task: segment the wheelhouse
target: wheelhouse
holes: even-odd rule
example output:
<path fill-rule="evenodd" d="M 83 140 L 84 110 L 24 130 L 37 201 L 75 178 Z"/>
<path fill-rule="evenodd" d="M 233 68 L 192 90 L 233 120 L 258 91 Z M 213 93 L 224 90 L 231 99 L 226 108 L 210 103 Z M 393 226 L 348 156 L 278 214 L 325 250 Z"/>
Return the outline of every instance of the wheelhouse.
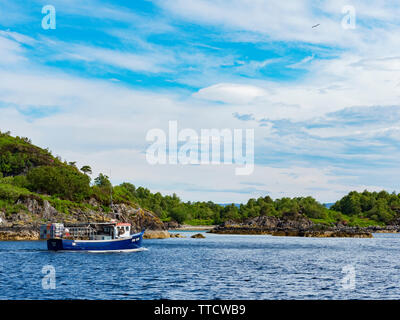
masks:
<path fill-rule="evenodd" d="M 40 226 L 40 238 L 43 239 L 57 239 L 56 238 L 73 239 L 100 240 L 107 240 L 128 238 L 131 234 L 131 224 L 119 222 L 110 222 L 106 223 L 98 223 L 76 224 L 65 224 L 56 223 L 44 225 Z"/>

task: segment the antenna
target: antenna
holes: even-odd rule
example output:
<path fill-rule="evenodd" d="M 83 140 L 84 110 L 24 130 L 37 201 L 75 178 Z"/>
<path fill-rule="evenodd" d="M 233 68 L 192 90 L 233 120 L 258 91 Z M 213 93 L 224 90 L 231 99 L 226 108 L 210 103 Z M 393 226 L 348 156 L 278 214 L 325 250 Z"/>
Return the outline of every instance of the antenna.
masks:
<path fill-rule="evenodd" d="M 111 168 L 110 170 L 110 207 L 112 210 L 113 204 L 113 197 L 112 199 L 113 191 L 113 187 L 111 181 Z"/>

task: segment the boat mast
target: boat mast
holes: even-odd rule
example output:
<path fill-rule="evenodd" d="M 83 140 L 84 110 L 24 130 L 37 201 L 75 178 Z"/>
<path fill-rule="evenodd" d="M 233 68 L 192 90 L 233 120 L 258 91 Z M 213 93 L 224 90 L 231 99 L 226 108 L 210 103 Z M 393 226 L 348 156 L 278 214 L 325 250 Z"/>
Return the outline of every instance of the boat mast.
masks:
<path fill-rule="evenodd" d="M 112 210 L 113 204 L 113 197 L 112 199 L 113 187 L 111 181 L 111 168 L 110 171 L 110 207 Z"/>

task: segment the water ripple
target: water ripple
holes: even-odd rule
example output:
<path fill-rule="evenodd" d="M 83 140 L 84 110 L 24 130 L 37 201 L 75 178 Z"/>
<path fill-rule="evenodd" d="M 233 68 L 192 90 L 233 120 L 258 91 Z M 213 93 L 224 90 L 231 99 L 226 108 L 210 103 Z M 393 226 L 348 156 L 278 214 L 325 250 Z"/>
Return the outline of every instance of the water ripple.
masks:
<path fill-rule="evenodd" d="M 46 251 L 46 242 L 0 242 L 0 299 L 396 299 L 400 298 L 399 274 L 400 264 L 400 234 L 377 234 L 373 239 L 272 237 L 268 236 L 238 236 L 206 234 L 206 239 L 190 239 L 191 232 L 186 234 L 190 237 L 183 239 L 145 240 L 145 246 L 150 250 L 127 254 L 56 253 Z M 56 269 L 56 290 L 46 290 L 42 288 L 42 267 L 50 264 Z M 352 265 L 355 271 L 354 289 L 344 288 L 342 267 Z"/>

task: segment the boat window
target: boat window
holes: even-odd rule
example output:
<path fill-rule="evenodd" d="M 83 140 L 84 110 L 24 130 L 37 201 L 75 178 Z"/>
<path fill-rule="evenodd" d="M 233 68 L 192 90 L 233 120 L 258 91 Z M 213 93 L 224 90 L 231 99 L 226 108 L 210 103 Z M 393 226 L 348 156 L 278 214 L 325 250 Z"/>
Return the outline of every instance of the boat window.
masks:
<path fill-rule="evenodd" d="M 118 234 L 119 236 L 123 234 L 124 232 L 123 228 L 118 228 Z"/>

